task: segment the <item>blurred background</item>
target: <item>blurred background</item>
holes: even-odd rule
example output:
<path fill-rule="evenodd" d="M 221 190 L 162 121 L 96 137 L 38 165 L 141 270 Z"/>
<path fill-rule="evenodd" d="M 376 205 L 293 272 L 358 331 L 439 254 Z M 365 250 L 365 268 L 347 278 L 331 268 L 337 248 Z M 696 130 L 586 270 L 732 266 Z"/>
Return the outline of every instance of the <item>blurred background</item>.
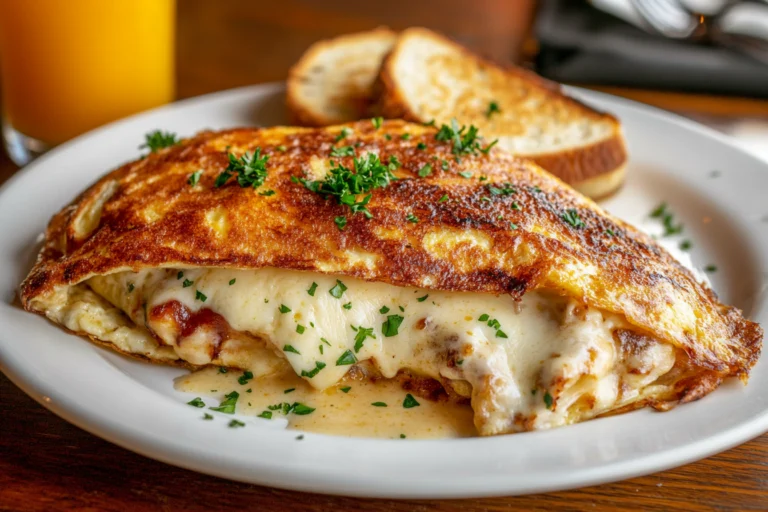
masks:
<path fill-rule="evenodd" d="M 247 0 L 119 0 L 111 3 L 98 0 L 0 0 L 0 63 L 6 140 L 22 120 L 41 136 L 39 142 L 49 146 L 118 117 L 171 101 L 234 87 L 285 79 L 289 69 L 311 43 L 326 38 L 385 25 L 397 30 L 416 25 L 438 30 L 485 56 L 503 63 L 517 63 L 552 79 L 617 94 L 687 115 L 738 137 L 744 147 L 768 157 L 768 0 L 691 0 L 418 0 L 359 1 L 349 0 L 282 0 L 278 3 Z M 57 54 L 72 36 L 58 32 L 70 26 L 79 36 L 79 57 L 73 60 Z M 69 108 L 75 111 L 58 127 L 57 114 Z M 66 97 L 65 82 L 84 83 Z M 116 106 L 117 96 L 130 93 L 131 100 Z M 2 161 L 3 177 L 9 175 L 9 161 Z M 115 46 L 92 43 L 109 39 Z M 60 75 L 45 76 L 41 68 Z M 80 29 L 77 24 L 98 28 Z"/>

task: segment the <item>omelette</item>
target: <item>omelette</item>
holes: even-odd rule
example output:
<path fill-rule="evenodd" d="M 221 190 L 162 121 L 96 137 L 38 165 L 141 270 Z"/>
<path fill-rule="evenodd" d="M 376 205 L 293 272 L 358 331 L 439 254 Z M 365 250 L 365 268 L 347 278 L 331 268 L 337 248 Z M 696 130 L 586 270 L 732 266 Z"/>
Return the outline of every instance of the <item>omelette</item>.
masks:
<path fill-rule="evenodd" d="M 376 119 L 316 129 L 288 127 L 234 129 L 202 133 L 152 152 L 105 175 L 51 219 L 39 258 L 19 290 L 24 308 L 117 351 L 154 362 L 198 368 L 217 366 L 270 373 L 286 367 L 319 392 L 353 379 L 395 381 L 421 398 L 470 404 L 478 434 L 493 435 L 556 427 L 647 406 L 662 410 L 701 398 L 730 376 L 745 381 L 761 350 L 762 329 L 719 299 L 648 236 L 612 216 L 531 162 L 519 159 L 483 140 L 474 127 L 434 126 Z"/>

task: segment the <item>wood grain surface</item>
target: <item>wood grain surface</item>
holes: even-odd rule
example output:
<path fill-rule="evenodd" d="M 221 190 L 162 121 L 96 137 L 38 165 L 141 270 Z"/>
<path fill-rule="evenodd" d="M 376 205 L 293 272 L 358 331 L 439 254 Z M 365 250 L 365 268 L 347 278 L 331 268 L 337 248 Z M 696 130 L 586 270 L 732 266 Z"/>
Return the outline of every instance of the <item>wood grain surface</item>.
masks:
<path fill-rule="evenodd" d="M 0 510 L 48 511 L 53 510 L 135 511 L 152 510 L 215 510 L 219 509 L 277 511 L 286 510 L 439 511 L 566 510 L 654 510 L 663 511 L 768 510 L 768 434 L 716 456 L 669 471 L 616 483 L 569 491 L 528 496 L 464 500 L 369 500 L 306 494 L 232 482 L 173 467 L 129 452 L 87 433 L 55 416 L 17 389 L 6 377 L 0 375 Z M 178 96 L 186 97 L 231 87 L 285 78 L 288 67 L 311 41 L 334 34 L 386 25 L 396 28 L 419 24 L 437 28 L 497 59 L 515 59 L 531 15 L 532 1 L 483 0 L 472 3 L 454 0 L 355 2 L 348 0 L 303 1 L 282 0 L 277 8 L 271 4 L 241 0 L 180 0 L 178 20 Z M 17 170 L 4 154 L 0 154 L 0 184 Z"/>

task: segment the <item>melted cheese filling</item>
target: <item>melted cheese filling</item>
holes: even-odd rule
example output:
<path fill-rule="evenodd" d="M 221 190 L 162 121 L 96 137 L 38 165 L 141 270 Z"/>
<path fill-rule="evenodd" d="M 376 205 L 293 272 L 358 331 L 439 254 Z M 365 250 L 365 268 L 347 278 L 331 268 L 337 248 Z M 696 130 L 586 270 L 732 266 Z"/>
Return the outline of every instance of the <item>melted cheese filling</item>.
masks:
<path fill-rule="evenodd" d="M 259 375 L 278 372 L 283 359 L 265 355 L 269 349 L 279 353 L 313 390 L 322 391 L 337 385 L 356 361 L 371 360 L 385 378 L 393 378 L 402 369 L 449 383 L 457 393 L 471 397 L 477 430 L 484 435 L 553 427 L 585 420 L 636 400 L 653 388 L 652 383 L 672 368 L 676 357 L 672 346 L 652 341 L 627 355 L 613 333 L 618 329 L 631 329 L 620 317 L 584 307 L 573 301 L 541 292 L 528 292 L 520 302 L 506 296 L 467 292 L 446 292 L 402 287 L 316 273 L 269 268 L 256 270 L 202 269 L 155 269 L 93 277 L 87 283 L 93 290 L 146 327 L 185 360 L 195 365 L 219 364 L 254 370 Z M 223 336 L 208 324 L 182 326 L 159 313 L 165 305 L 174 302 L 182 306 L 186 320 L 207 309 L 223 317 L 233 332 Z M 267 342 L 268 350 L 258 343 L 259 339 Z"/>

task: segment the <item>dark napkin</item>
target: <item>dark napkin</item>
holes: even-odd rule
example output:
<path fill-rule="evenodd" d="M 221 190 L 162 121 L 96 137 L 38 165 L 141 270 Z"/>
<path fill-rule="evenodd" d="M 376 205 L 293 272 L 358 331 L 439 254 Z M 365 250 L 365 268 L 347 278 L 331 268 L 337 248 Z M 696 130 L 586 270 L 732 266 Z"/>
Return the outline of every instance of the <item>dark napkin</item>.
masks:
<path fill-rule="evenodd" d="M 768 98 L 768 66 L 736 51 L 714 45 L 672 40 L 649 34 L 626 22 L 594 8 L 586 2 L 570 0 L 541 0 L 534 29 L 540 48 L 535 64 L 538 73 L 555 81 L 599 85 L 623 86 L 627 87 Z"/>

